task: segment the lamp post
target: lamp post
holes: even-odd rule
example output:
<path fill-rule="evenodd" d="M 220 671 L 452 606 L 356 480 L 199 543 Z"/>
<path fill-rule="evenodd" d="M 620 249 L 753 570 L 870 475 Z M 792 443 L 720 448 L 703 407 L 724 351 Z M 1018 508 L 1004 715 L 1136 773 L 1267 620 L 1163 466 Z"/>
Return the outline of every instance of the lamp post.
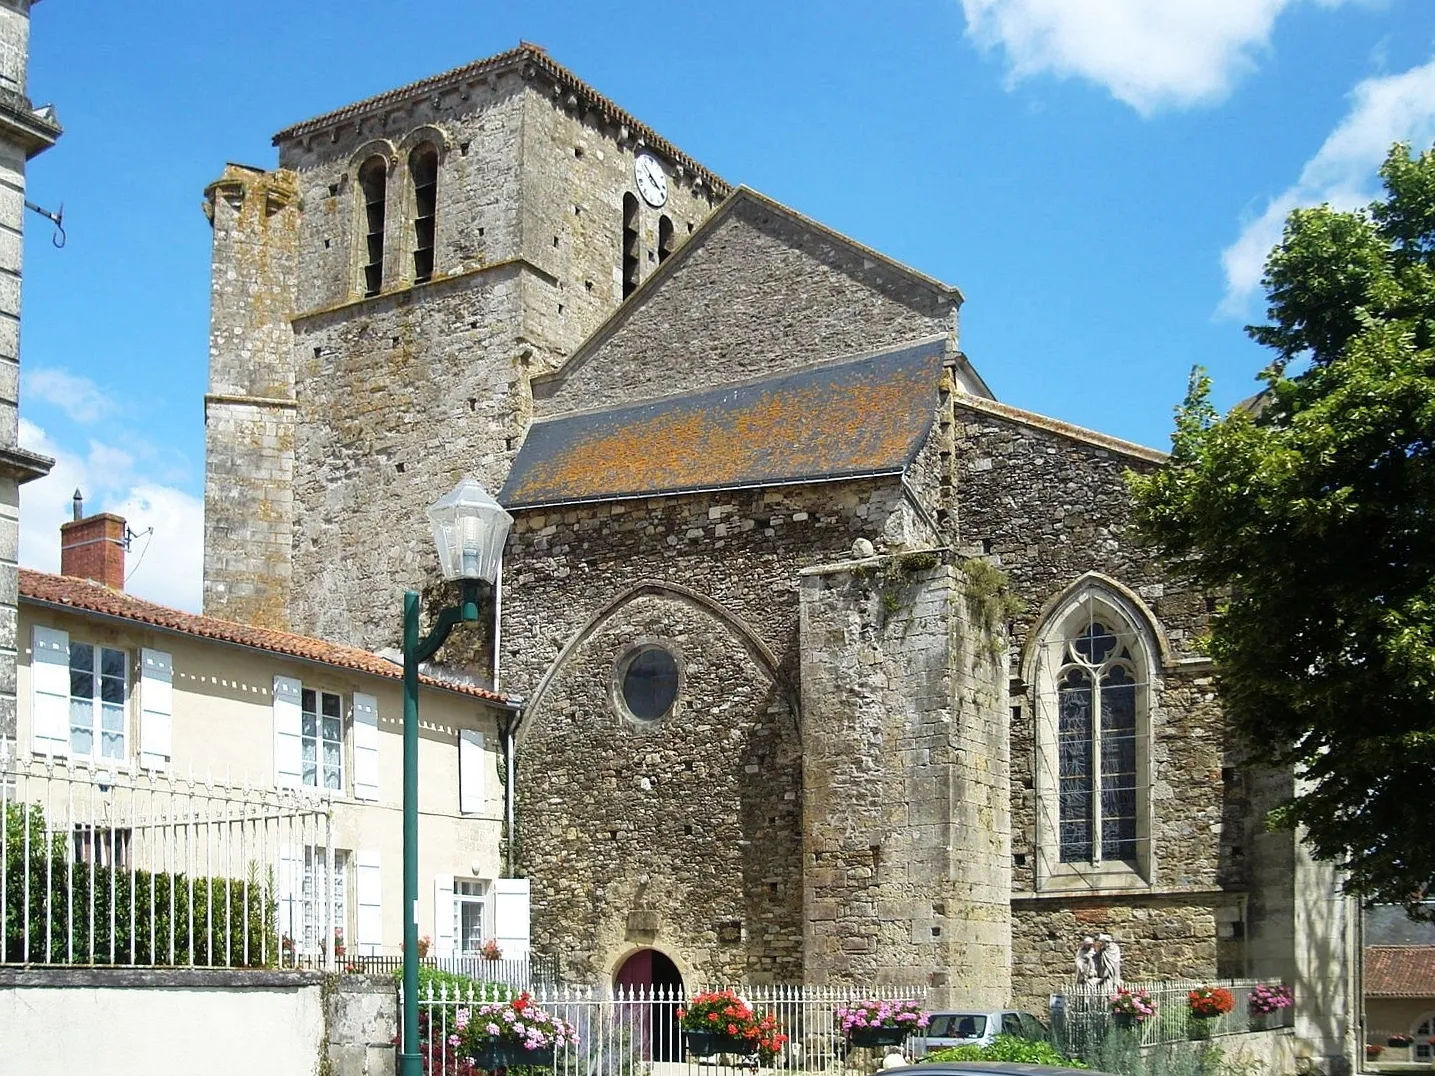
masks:
<path fill-rule="evenodd" d="M 513 518 L 474 480 L 466 477 L 428 509 L 441 572 L 447 582 L 461 582 L 459 604 L 443 608 L 428 636 L 419 637 L 419 594 L 412 590 L 405 593 L 403 640 L 404 671 L 403 778 L 403 984 L 402 1051 L 399 1058 L 399 1076 L 423 1076 L 418 1037 L 418 745 L 418 667 L 441 647 L 456 625 L 478 621 L 478 583 L 480 579 L 495 585 L 502 551 Z"/>

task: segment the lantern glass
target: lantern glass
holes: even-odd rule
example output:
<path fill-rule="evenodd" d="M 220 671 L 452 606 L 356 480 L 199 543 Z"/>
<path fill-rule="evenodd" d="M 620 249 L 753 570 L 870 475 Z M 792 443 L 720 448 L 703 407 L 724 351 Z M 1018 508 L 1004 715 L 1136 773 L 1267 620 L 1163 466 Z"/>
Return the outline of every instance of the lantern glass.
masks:
<path fill-rule="evenodd" d="M 494 584 L 512 517 L 477 481 L 466 477 L 428 509 L 441 572 L 446 580 L 480 579 Z"/>

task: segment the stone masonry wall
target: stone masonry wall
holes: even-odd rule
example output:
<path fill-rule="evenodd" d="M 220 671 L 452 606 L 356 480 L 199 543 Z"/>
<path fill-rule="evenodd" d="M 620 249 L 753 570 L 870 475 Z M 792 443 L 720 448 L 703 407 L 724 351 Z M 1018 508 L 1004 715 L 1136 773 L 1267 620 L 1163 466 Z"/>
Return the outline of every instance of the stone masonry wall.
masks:
<path fill-rule="evenodd" d="M 513 327 L 519 317 L 518 269 L 511 264 L 368 301 L 360 317 L 352 308 L 300 317 L 294 323 L 296 380 L 299 403 L 295 478 L 294 583 L 289 612 L 293 629 L 371 648 L 398 645 L 402 592 L 437 578 L 435 555 L 425 509 L 464 475 L 471 475 L 492 491 L 500 486 L 523 429 L 525 386 L 524 354 L 514 351 Z"/>
<path fill-rule="evenodd" d="M 902 518 L 900 490 L 892 482 L 864 481 L 671 497 L 518 512 L 508 549 L 504 578 L 503 689 L 533 699 L 519 748 L 518 807 L 523 864 L 533 881 L 536 940 L 586 975 L 602 976 L 623 946 L 647 938 L 688 967 L 793 979 L 801 973 L 801 773 L 793 727 L 798 670 L 798 571 L 811 564 L 839 559 L 859 536 L 876 542 Z M 687 675 L 676 718 L 638 730 L 616 717 L 607 695 L 615 661 L 632 642 L 651 634 L 678 641 Z M 599 904 L 569 879 L 600 880 L 616 905 Z M 652 862 L 646 848 L 656 849 L 667 868 L 615 872 L 611 862 Z M 722 879 L 721 891 L 703 895 L 688 890 L 696 878 Z M 759 844 L 731 827 L 768 827 Z M 605 795 L 594 798 L 590 774 L 601 774 Z M 641 895 L 629 873 L 652 875 Z M 713 924 L 724 924 L 722 936 L 738 942 L 714 941 Z M 684 899 L 696 900 L 700 915 L 684 912 Z M 761 746 L 764 759 L 747 757 Z M 597 811 L 603 824 L 587 825 Z"/>
<path fill-rule="evenodd" d="M 1009 773 L 1000 648 L 956 570 L 930 551 L 807 570 L 802 579 L 802 681 L 807 982 L 823 983 L 910 982 L 916 976 L 932 989 L 932 1005 L 1005 1006 L 1011 986 Z"/>
<path fill-rule="evenodd" d="M 797 226 L 787 215 L 748 193 L 738 192 L 720 220 L 676 255 L 666 279 L 602 330 L 556 378 L 534 386 L 540 413 L 612 406 L 634 400 L 672 394 L 874 351 L 905 342 L 947 333 L 955 344 L 956 291 L 930 285 L 859 254 L 821 229 Z"/>
<path fill-rule="evenodd" d="M 674 250 L 679 248 L 712 211 L 716 195 L 698 174 L 685 171 L 657 154 L 668 178 L 668 197 L 662 208 L 651 207 L 635 190 L 634 164 L 639 152 L 655 153 L 632 134 L 607 123 L 576 100 L 534 81 L 524 100 L 522 139 L 523 177 L 522 256 L 540 270 L 524 280 L 533 296 L 525 302 L 523 336 L 543 357 L 535 369 L 552 370 L 579 346 L 623 301 L 621 259 L 624 193 L 632 192 L 638 200 L 640 279 L 648 278 L 659 266 L 659 220 L 665 216 L 673 223 Z"/>
<path fill-rule="evenodd" d="M 1137 594 L 1153 612 L 1171 650 L 1165 665 L 1153 670 L 1151 692 L 1151 846 L 1149 883 L 1126 892 L 1099 889 L 1077 896 L 1033 893 L 1037 855 L 1036 700 L 1015 659 L 1012 670 L 1012 731 L 1014 927 L 1014 993 L 1035 1002 L 1071 979 L 1073 954 L 1082 934 L 1106 930 L 1121 943 L 1130 978 L 1178 974 L 1200 977 L 1243 972 L 1248 800 L 1240 753 L 1225 728 L 1209 667 L 1194 648 L 1207 616 L 1203 597 L 1177 585 L 1130 532 L 1125 470 L 1153 465 L 1100 439 L 1084 440 L 1042 420 L 1021 421 L 968 405 L 957 397 L 955 443 L 957 511 L 960 539 L 970 552 L 983 552 L 1008 575 L 1027 609 L 1012 623 L 1014 659 L 1019 657 L 1043 607 L 1087 572 L 1100 572 Z"/>
<path fill-rule="evenodd" d="M 291 566 L 294 387 L 288 323 L 296 281 L 295 246 L 300 216 L 292 174 L 231 165 L 207 191 L 206 212 L 213 227 L 209 389 L 206 399 L 205 561 L 204 608 L 208 614 L 273 627 L 284 627 Z"/>
<path fill-rule="evenodd" d="M 580 982 L 609 980 L 624 956 L 637 947 L 658 947 L 699 982 L 754 981 L 794 982 L 801 978 L 801 750 L 794 708 L 749 639 L 701 603 L 677 591 L 658 589 L 633 596 L 593 626 L 565 656 L 525 715 L 519 757 L 520 861 L 532 881 L 534 946 L 563 956 L 565 976 Z M 672 714 L 643 723 L 623 714 L 613 700 L 615 665 L 639 641 L 659 641 L 677 657 L 683 676 L 681 698 Z"/>

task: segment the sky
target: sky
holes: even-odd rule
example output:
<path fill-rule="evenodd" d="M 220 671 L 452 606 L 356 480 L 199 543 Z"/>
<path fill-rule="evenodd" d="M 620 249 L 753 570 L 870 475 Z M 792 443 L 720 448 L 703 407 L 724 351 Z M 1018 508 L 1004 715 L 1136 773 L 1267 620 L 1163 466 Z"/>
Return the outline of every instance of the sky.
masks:
<path fill-rule="evenodd" d="M 964 291 L 960 344 L 1001 401 L 1153 447 L 1168 448 L 1173 413 L 1194 365 L 1209 369 L 1222 406 L 1248 396 L 1267 357 L 1241 330 L 1264 316 L 1261 268 L 1290 208 L 1309 204 L 1364 205 L 1380 190 L 1376 170 L 1394 140 L 1435 144 L 1435 2 L 1427 0 L 890 0 L 883 2 L 672 4 L 374 0 L 47 0 L 32 11 L 30 97 L 54 105 L 65 135 L 29 167 L 28 198 L 51 211 L 63 204 L 67 245 L 52 247 L 50 224 L 31 213 L 25 233 L 20 443 L 57 459 L 52 475 L 22 487 L 21 564 L 57 571 L 59 527 L 79 486 L 88 511 L 118 511 L 139 533 L 128 558 L 130 591 L 186 610 L 200 608 L 210 236 L 201 194 L 228 161 L 273 167 L 272 132 L 333 108 L 530 41 L 731 183 L 743 183 Z"/>

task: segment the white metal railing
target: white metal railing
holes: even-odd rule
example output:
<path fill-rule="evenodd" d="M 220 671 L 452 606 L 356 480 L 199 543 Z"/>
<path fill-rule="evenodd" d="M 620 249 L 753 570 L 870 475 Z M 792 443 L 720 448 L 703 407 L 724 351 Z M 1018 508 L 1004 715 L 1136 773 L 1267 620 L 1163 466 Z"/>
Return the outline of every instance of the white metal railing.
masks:
<path fill-rule="evenodd" d="M 1200 1033 L 1214 1037 L 1289 1026 L 1292 1011 L 1289 1007 L 1266 1015 L 1253 1015 L 1248 1011 L 1251 990 L 1258 985 L 1279 986 L 1277 981 L 1254 979 L 1124 981 L 1123 987 L 1133 992 L 1144 989 L 1156 1007 L 1154 1016 L 1135 1024 L 1131 1031 L 1141 1047 L 1182 1041 L 1192 1037 L 1194 1025 L 1189 1011 L 1189 993 L 1200 986 L 1221 987 L 1231 992 L 1233 1003 L 1231 1012 L 1211 1019 L 1200 1027 Z M 1088 1044 L 1103 1038 L 1116 1025 L 1110 1007 L 1114 992 L 1111 988 L 1091 987 L 1072 987 L 1052 1005 L 1053 1029 L 1059 1043 L 1079 1053 Z"/>
<path fill-rule="evenodd" d="M 670 1065 L 672 1073 L 688 1072 L 690 1060 L 705 1072 L 715 1070 L 708 1062 L 688 1057 L 676 1013 L 688 996 L 680 986 L 635 987 L 539 986 L 530 991 L 532 1002 L 552 1016 L 566 1021 L 576 1029 L 577 1045 L 557 1050 L 553 1071 L 564 1076 L 648 1076 Z M 926 1001 L 924 986 L 831 987 L 751 985 L 734 988 L 759 1017 L 772 1014 L 789 1040 L 770 1066 L 788 1070 L 821 1071 L 841 1066 L 848 1050 L 833 1011 L 839 1006 L 866 999 Z M 470 1072 L 455 1043 L 459 1012 L 485 1002 L 505 999 L 510 993 L 498 984 L 431 982 L 419 988 L 419 1051 L 426 1076 L 445 1076 Z"/>
<path fill-rule="evenodd" d="M 99 965 L 253 967 L 293 965 L 299 946 L 284 941 L 307 935 L 327 967 L 332 965 L 339 894 L 324 882 L 334 873 L 302 875 L 295 866 L 305 855 L 311 868 L 334 862 L 328 804 L 291 790 L 258 789 L 160 771 L 98 766 L 56 758 L 0 758 L 0 963 L 32 965 Z"/>

